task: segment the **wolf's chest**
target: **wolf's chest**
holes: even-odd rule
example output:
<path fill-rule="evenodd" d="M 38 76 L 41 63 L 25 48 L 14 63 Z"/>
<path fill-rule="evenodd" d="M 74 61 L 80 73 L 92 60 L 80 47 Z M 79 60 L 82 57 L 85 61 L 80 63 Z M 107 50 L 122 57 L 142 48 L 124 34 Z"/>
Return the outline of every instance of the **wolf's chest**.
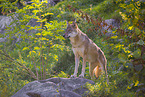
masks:
<path fill-rule="evenodd" d="M 73 52 L 76 54 L 77 54 L 82 57 L 84 56 L 84 52 L 85 48 L 81 47 L 82 48 L 73 48 Z"/>

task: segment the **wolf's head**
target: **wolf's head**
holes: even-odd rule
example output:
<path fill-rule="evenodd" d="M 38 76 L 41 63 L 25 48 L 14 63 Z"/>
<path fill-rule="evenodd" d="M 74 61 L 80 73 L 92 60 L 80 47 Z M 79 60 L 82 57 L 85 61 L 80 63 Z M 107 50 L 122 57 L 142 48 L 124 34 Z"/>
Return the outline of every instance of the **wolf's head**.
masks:
<path fill-rule="evenodd" d="M 74 21 L 71 25 L 67 20 L 67 27 L 65 33 L 64 35 L 63 33 L 63 37 L 66 38 L 74 37 L 78 34 L 77 29 L 78 27 L 76 23 Z"/>

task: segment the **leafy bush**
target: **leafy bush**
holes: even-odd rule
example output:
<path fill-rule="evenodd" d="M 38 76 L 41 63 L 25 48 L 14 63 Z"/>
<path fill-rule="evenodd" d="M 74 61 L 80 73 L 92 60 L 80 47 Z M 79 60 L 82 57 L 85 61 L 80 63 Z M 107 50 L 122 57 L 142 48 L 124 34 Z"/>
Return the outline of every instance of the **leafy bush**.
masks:
<path fill-rule="evenodd" d="M 53 72 L 52 68 L 53 68 L 54 64 L 58 61 L 58 57 L 63 53 L 64 49 L 64 41 L 63 43 L 64 38 L 61 36 L 64 30 L 66 25 L 66 21 L 59 21 L 55 20 L 51 21 L 46 17 L 55 14 L 48 12 L 47 7 L 48 7 L 45 0 L 45 2 L 41 2 L 38 0 L 31 0 L 34 2 L 30 5 L 27 5 L 21 9 L 16 8 L 16 12 L 8 14 L 13 20 L 11 23 L 11 27 L 7 26 L 6 29 L 7 32 L 0 36 L 3 37 L 8 37 L 6 42 L 1 44 L 0 56 L 0 60 L 2 60 L 0 65 L 2 73 L 1 74 L 1 96 L 9 96 L 11 95 L 18 90 L 23 86 L 30 81 L 35 80 L 45 79 L 52 76 Z M 36 20 L 36 24 L 30 24 L 32 20 Z M 5 9 L 5 5 L 2 5 L 3 9 Z M 14 42 L 14 38 L 18 40 Z"/>
<path fill-rule="evenodd" d="M 115 1 L 107 0 L 89 0 L 65 0 L 61 2 L 54 6 L 47 5 L 47 1 L 41 2 L 38 0 L 31 0 L 34 2 L 30 5 L 25 5 L 21 10 L 15 7 L 16 2 L 12 3 L 7 1 L 3 1 L 0 6 L 5 13 L 13 19 L 10 26 L 6 26 L 6 33 L 0 35 L 0 38 L 8 37 L 6 42 L 0 44 L 1 49 L 0 50 L 0 69 L 2 73 L 0 75 L 0 93 L 2 97 L 6 96 L 10 96 L 21 88 L 26 84 L 31 81 L 35 80 L 39 80 L 51 77 L 69 77 L 73 73 L 74 67 L 74 56 L 71 49 L 71 46 L 68 40 L 64 40 L 62 36 L 66 27 L 66 20 L 76 20 L 79 28 L 91 38 L 104 52 L 107 59 L 107 64 L 109 80 L 109 85 L 106 83 L 104 75 L 101 75 L 98 80 L 95 80 L 96 84 L 94 85 L 86 85 L 90 91 L 89 96 L 105 96 L 116 97 L 116 95 L 120 97 L 125 96 L 144 96 L 144 84 L 145 72 L 144 63 L 145 57 L 144 48 L 145 50 L 144 41 L 145 34 L 144 27 L 144 5 L 143 1 L 136 1 L 132 0 L 128 1 L 122 0 Z M 105 19 L 111 18 L 115 18 L 122 24 L 119 29 L 111 26 L 108 27 L 112 30 L 111 36 L 105 35 L 111 32 L 103 31 L 100 29 L 107 24 L 104 23 L 103 17 Z M 85 77 L 90 79 L 89 73 L 89 69 L 88 64 L 86 68 L 86 73 Z M 35 20 L 36 24 L 34 25 L 30 25 L 31 20 Z M 14 13 L 8 9 L 14 9 L 16 13 Z M 82 64 L 82 61 L 79 62 Z M 81 68 L 78 69 L 81 71 Z"/>

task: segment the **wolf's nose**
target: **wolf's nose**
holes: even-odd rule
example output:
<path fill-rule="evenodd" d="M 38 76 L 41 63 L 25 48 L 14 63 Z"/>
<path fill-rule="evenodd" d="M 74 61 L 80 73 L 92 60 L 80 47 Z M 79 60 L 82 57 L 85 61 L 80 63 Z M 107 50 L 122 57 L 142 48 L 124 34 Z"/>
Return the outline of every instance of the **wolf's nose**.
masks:
<path fill-rule="evenodd" d="M 65 37 L 65 34 L 63 34 L 63 37 Z"/>

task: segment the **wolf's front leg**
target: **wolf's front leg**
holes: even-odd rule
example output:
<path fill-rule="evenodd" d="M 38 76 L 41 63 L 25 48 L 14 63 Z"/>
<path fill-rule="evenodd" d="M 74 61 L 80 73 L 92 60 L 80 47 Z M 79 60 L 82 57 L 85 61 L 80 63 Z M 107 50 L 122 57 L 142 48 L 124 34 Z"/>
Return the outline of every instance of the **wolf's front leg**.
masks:
<path fill-rule="evenodd" d="M 82 70 L 81 74 L 78 76 L 81 78 L 83 78 L 85 73 L 86 62 L 85 59 L 83 59 Z"/>
<path fill-rule="evenodd" d="M 71 75 L 71 78 L 77 77 L 78 70 L 79 64 L 79 59 L 80 57 L 79 56 L 75 56 L 75 68 L 74 73 L 75 74 Z"/>

